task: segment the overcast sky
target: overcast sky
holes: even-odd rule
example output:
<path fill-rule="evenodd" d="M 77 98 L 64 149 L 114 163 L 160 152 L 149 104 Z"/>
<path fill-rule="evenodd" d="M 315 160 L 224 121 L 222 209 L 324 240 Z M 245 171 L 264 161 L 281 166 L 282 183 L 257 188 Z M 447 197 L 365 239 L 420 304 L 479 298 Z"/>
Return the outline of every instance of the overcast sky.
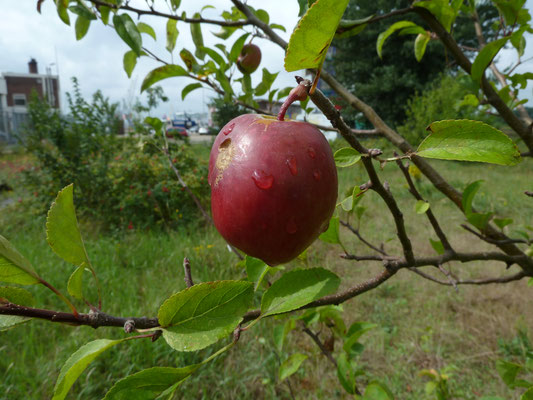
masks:
<path fill-rule="evenodd" d="M 69 91 L 72 87 L 70 77 L 78 77 L 83 94 L 88 97 L 99 88 L 114 101 L 131 101 L 140 95 L 140 85 L 145 75 L 160 64 L 145 57 L 140 59 L 130 80 L 123 69 L 123 54 L 130 49 L 110 28 L 94 20 L 87 35 L 80 41 L 76 41 L 73 24 L 75 20 L 71 14 L 72 27 L 66 25 L 58 18 L 53 0 L 45 0 L 42 6 L 42 15 L 36 12 L 36 0 L 4 1 L 0 2 L 0 72 L 27 72 L 27 63 L 32 56 L 37 60 L 40 73 L 46 73 L 46 66 L 51 66 L 53 75 L 59 70 L 62 92 Z M 178 112 L 199 112 L 207 110 L 206 104 L 213 92 L 207 89 L 195 90 L 182 103 L 180 90 L 192 81 L 184 78 L 172 78 L 160 82 L 171 101 L 157 109 L 159 114 Z M 288 33 L 278 32 L 287 41 L 298 19 L 298 0 L 249 0 L 248 4 L 256 8 L 264 8 L 269 12 L 271 21 L 285 26 Z M 159 39 L 157 43 L 143 33 L 143 45 L 170 62 L 169 53 L 164 49 L 166 24 L 165 19 L 143 16 L 141 20 L 153 26 Z M 205 18 L 217 19 L 223 9 L 229 9 L 232 3 L 228 0 L 182 0 L 180 8 L 190 16 L 204 5 L 211 4 L 217 8 L 205 10 L 202 14 Z M 273 72 L 282 70 L 284 54 L 281 48 L 266 40 L 254 39 L 254 43 L 260 45 L 263 54 L 261 66 Z M 179 36 L 175 52 L 175 60 L 179 58 L 178 53 L 183 48 L 194 49 L 188 24 L 178 21 Z M 218 32 L 219 27 L 212 25 L 203 25 L 203 34 L 206 47 L 221 41 L 209 32 Z M 294 84 L 294 74 L 281 71 L 273 87 L 284 87 Z M 501 65 L 508 64 L 514 60 L 514 53 L 505 50 L 499 58 Z M 525 58 L 533 56 L 533 41 L 530 34 Z M 533 71 L 533 62 L 520 66 L 517 71 Z M 533 99 L 533 83 L 521 95 Z M 254 86 L 260 81 L 261 75 L 260 69 L 252 75 Z M 156 1 L 156 8 L 166 11 L 165 5 Z M 233 41 L 241 35 L 236 32 L 229 40 Z M 533 0 L 528 0 L 529 9 L 533 9 Z M 134 0 L 131 4 L 145 4 L 140 0 Z M 63 105 L 66 99 L 63 93 L 62 99 Z"/>

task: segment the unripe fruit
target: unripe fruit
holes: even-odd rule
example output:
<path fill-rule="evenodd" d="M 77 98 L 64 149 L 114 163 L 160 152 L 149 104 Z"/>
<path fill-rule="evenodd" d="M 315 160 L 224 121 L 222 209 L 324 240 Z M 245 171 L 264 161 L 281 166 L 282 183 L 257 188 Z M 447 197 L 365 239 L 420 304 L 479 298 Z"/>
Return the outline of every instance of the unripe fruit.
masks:
<path fill-rule="evenodd" d="M 242 73 L 249 74 L 253 73 L 258 67 L 261 61 L 261 51 L 259 47 L 253 44 L 247 44 L 243 46 L 236 63 L 238 68 Z"/>
<path fill-rule="evenodd" d="M 287 262 L 296 257 L 316 239 L 327 227 L 336 205 L 337 193 L 337 173 L 331 149 L 323 134 L 314 126 L 305 122 L 293 121 L 281 121 L 269 116 L 253 114 L 244 114 L 230 121 L 217 136 L 211 151 L 209 166 L 209 182 L 212 192 L 211 204 L 214 223 L 221 235 L 232 245 L 250 255 L 261 259 L 272 266 Z"/>

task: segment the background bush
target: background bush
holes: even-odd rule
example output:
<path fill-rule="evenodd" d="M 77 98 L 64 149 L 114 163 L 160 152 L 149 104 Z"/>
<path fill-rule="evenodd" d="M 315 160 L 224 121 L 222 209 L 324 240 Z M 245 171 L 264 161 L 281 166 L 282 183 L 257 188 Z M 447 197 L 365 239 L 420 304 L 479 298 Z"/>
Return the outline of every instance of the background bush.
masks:
<path fill-rule="evenodd" d="M 89 103 L 81 95 L 78 83 L 74 80 L 75 88 L 73 94 L 68 94 L 69 116 L 63 116 L 35 97 L 29 107 L 30 124 L 27 129 L 25 145 L 34 158 L 33 165 L 24 172 L 23 184 L 32 196 L 26 200 L 34 213 L 44 214 L 60 189 L 74 182 L 77 210 L 83 217 L 92 219 L 107 229 L 147 229 L 151 226 L 173 227 L 185 221 L 196 220 L 199 214 L 196 206 L 177 181 L 167 158 L 155 146 L 139 145 L 139 138 L 118 135 L 121 122 L 117 116 L 118 104 L 112 103 L 97 90 Z M 187 183 L 206 205 L 209 192 L 207 182 L 207 162 L 198 160 L 188 143 L 180 140 L 169 144 L 171 157 Z"/>

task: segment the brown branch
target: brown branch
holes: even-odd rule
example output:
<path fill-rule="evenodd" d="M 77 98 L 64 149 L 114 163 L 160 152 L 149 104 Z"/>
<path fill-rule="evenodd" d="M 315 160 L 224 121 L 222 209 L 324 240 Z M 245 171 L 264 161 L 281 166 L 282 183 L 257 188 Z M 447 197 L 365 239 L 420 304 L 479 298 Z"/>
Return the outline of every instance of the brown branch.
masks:
<path fill-rule="evenodd" d="M 358 239 L 368 247 L 377 252 L 387 257 L 387 253 L 381 249 L 373 245 L 365 239 L 362 236 L 359 231 L 359 229 L 354 228 L 351 224 L 346 221 L 339 220 L 340 224 L 344 226 L 350 230 Z"/>
<path fill-rule="evenodd" d="M 412 262 L 414 259 L 412 247 L 411 243 L 406 231 L 403 215 L 390 191 L 381 183 L 373 164 L 371 157 L 363 157 L 362 161 L 372 184 L 370 188 L 380 195 L 386 204 L 393 217 L 396 226 L 397 234 L 403 249 L 405 258 Z M 351 130 L 342 118 L 331 102 L 318 88 L 313 94 L 309 94 L 310 98 L 313 102 L 339 131 L 352 147 L 362 154 L 368 154 L 368 151 L 351 132 Z"/>
<path fill-rule="evenodd" d="M 464 224 L 461 224 L 461 227 L 479 238 L 484 241 L 488 243 L 497 245 L 500 244 L 518 243 L 525 244 L 530 244 L 531 242 L 530 240 L 520 239 L 515 239 L 509 238 L 500 240 L 491 238 L 483 235 L 477 232 L 468 226 Z"/>
<path fill-rule="evenodd" d="M 97 7 L 104 6 L 116 10 L 124 10 L 134 12 L 139 16 L 144 15 L 149 15 L 171 19 L 188 23 L 202 23 L 228 27 L 240 27 L 253 24 L 248 20 L 229 21 L 223 20 L 216 20 L 201 18 L 183 18 L 182 16 L 168 13 L 161 12 L 151 8 L 149 10 L 133 7 L 127 4 L 118 5 L 99 0 L 88 0 Z"/>
<path fill-rule="evenodd" d="M 321 341 L 317 334 L 311 331 L 308 327 L 305 327 L 301 330 L 305 333 L 312 339 L 319 348 L 329 361 L 333 364 L 336 369 L 337 367 L 337 362 L 330 351 L 327 349 Z"/>
<path fill-rule="evenodd" d="M 0 315 L 11 315 L 48 320 L 52 322 L 56 322 L 79 326 L 84 325 L 96 328 L 105 326 L 122 327 L 133 322 L 136 329 L 148 329 L 160 326 L 158 325 L 157 318 L 135 317 L 118 317 L 109 315 L 99 311 L 87 314 L 80 313 L 76 316 L 71 313 L 26 307 L 9 303 L 0 305 Z"/>
<path fill-rule="evenodd" d="M 453 250 L 446 236 L 440 226 L 430 207 L 425 213 L 429 221 L 438 237 L 443 245 L 445 250 Z M 403 174 L 408 184 L 410 193 L 418 200 L 425 201 L 416 187 L 409 173 L 408 167 L 405 166 L 401 160 L 396 160 L 396 162 Z"/>
<path fill-rule="evenodd" d="M 470 280 L 454 280 L 453 282 L 441 280 L 415 268 L 409 268 L 409 270 L 424 278 L 439 284 L 447 286 L 466 285 L 477 285 L 496 284 L 501 284 L 519 280 L 523 279 L 527 275 L 522 271 L 521 271 L 513 275 L 501 277 L 489 278 Z"/>

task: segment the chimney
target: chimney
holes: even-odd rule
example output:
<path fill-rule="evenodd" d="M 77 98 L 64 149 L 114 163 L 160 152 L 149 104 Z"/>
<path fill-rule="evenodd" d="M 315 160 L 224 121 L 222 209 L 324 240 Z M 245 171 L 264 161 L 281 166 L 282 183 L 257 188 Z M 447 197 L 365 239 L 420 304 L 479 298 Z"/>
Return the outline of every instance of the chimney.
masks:
<path fill-rule="evenodd" d="M 29 73 L 36 74 L 38 73 L 38 68 L 36 60 L 33 57 L 29 62 L 28 64 L 29 68 Z"/>

